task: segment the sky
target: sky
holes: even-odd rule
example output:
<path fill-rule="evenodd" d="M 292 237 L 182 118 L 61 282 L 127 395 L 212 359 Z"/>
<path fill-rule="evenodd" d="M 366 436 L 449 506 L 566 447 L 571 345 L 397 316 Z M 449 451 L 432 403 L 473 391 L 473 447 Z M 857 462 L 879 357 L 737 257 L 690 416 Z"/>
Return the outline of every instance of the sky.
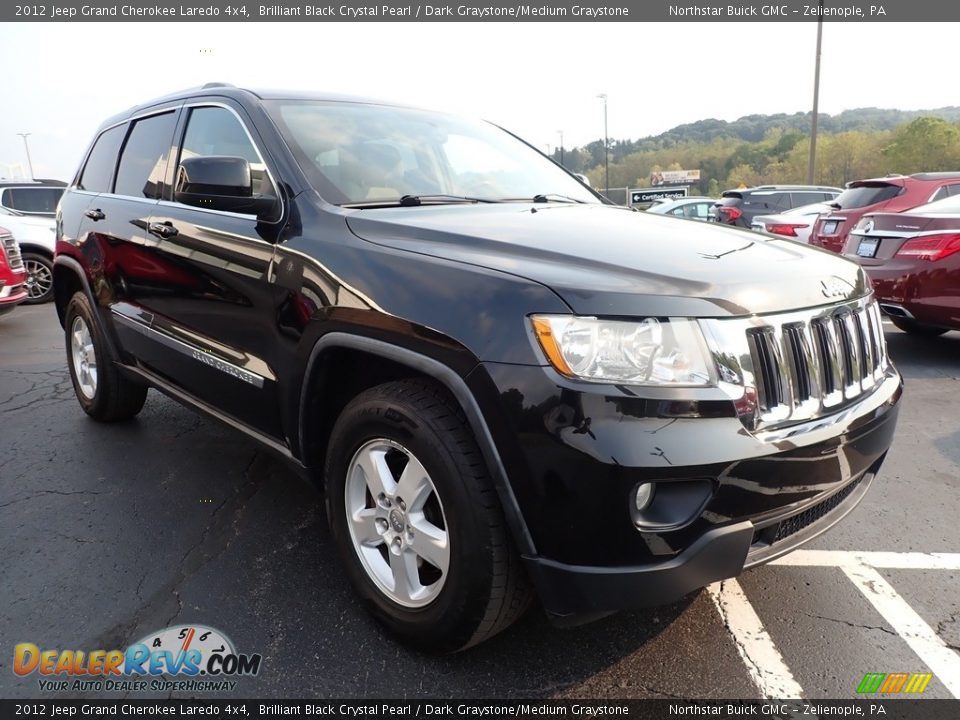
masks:
<path fill-rule="evenodd" d="M 0 67 L 4 67 L 3 110 L 0 114 L 0 178 L 26 173 L 26 154 L 20 133 L 27 133 L 35 176 L 70 180 L 97 126 L 108 117 L 131 106 L 175 90 L 220 80 L 242 86 L 330 91 L 390 99 L 494 121 L 548 152 L 559 146 L 561 130 L 566 149 L 603 137 L 604 107 L 597 94 L 607 93 L 609 138 L 636 139 L 704 118 L 731 120 L 748 114 L 808 111 L 812 104 L 816 23 L 694 23 L 332 23 L 298 23 L 0 23 Z M 820 110 L 831 114 L 857 107 L 920 109 L 960 104 L 954 83 L 938 81 L 936 70 L 955 67 L 956 23 L 824 23 Z"/>

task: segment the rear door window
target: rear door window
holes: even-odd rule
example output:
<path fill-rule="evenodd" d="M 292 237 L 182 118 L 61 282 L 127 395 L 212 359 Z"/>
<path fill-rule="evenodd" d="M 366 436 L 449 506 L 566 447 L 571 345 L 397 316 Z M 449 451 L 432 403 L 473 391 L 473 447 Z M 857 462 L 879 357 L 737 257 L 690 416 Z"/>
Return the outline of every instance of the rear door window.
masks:
<path fill-rule="evenodd" d="M 947 185 L 940 187 L 937 191 L 931 198 L 930 202 L 931 202 L 956 195 L 960 195 L 960 184 L 955 184 L 951 185 Z"/>
<path fill-rule="evenodd" d="M 803 191 L 801 192 L 795 192 L 791 193 L 792 207 L 798 207 L 820 202 L 829 197 L 822 192 Z"/>
<path fill-rule="evenodd" d="M 84 167 L 77 185 L 79 189 L 97 193 L 109 192 L 113 173 L 116 166 L 117 157 L 126 129 L 126 124 L 109 129 L 102 133 L 96 141 Z"/>
<path fill-rule="evenodd" d="M 173 136 L 177 114 L 173 111 L 135 121 L 122 151 L 117 174 L 114 193 L 120 195 L 137 198 L 159 199 L 163 192 L 163 181 L 166 171 L 166 164 Z"/>

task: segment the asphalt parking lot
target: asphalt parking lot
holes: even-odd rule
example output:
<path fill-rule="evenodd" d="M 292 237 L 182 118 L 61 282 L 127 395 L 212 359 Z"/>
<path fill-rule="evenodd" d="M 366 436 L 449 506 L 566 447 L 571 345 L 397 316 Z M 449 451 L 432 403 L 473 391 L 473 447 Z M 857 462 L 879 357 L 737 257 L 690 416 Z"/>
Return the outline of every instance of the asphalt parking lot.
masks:
<path fill-rule="evenodd" d="M 260 675 L 241 681 L 233 694 L 240 697 L 683 698 L 751 698 L 799 695 L 809 698 L 852 698 L 865 672 L 933 672 L 923 697 L 960 698 L 960 331 L 932 341 L 917 340 L 885 325 L 890 353 L 907 380 L 897 437 L 883 470 L 865 500 L 844 522 L 797 553 L 667 607 L 621 614 L 576 630 L 554 630 L 536 609 L 510 630 L 482 646 L 452 657 L 428 657 L 405 649 L 380 631 L 356 601 L 337 563 L 316 490 L 237 433 L 198 416 L 152 390 L 145 409 L 134 422 L 107 427 L 88 420 L 75 401 L 64 360 L 61 331 L 52 305 L 20 308 L 0 320 L 0 514 L 0 698 L 40 697 L 36 677 L 21 680 L 11 670 L 14 643 L 33 642 L 45 648 L 112 649 L 174 624 L 197 623 L 222 629 L 242 652 L 264 654 Z"/>

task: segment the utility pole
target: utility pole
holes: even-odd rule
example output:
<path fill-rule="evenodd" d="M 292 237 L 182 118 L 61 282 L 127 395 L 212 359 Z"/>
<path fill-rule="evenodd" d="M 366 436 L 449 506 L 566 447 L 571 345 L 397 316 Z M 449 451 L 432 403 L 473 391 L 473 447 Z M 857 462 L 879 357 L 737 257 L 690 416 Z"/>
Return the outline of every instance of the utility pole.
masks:
<path fill-rule="evenodd" d="M 564 166 L 564 147 L 563 134 L 563 130 L 557 130 L 560 138 L 560 162 L 561 166 Z"/>
<path fill-rule="evenodd" d="M 608 128 L 608 118 L 607 93 L 602 93 L 597 95 L 598 98 L 603 100 L 604 110 L 604 147 L 605 169 L 605 192 L 609 192 L 609 151 Z"/>
<path fill-rule="evenodd" d="M 809 159 L 808 167 L 807 182 L 810 186 L 814 184 L 816 157 L 816 149 L 818 125 L 819 86 L 820 80 L 821 52 L 823 22 L 822 18 L 823 8 L 823 0 L 819 0 L 820 15 L 817 24 L 817 31 L 814 88 Z"/>
<path fill-rule="evenodd" d="M 16 133 L 22 137 L 26 152 L 27 159 L 30 176 L 31 181 L 35 178 L 27 138 L 31 133 Z"/>

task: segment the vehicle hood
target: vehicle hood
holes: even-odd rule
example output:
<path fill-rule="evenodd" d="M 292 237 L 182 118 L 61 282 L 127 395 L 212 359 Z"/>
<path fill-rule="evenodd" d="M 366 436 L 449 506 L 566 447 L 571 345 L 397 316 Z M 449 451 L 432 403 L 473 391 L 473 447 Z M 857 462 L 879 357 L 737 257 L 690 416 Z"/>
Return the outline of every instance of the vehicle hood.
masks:
<path fill-rule="evenodd" d="M 858 266 L 833 254 L 748 231 L 689 220 L 645 214 L 605 205 L 503 203 L 487 205 L 454 205 L 358 210 L 347 215 L 347 225 L 356 236 L 377 244 L 509 273 L 549 286 L 576 313 L 586 315 L 637 315 L 719 317 L 783 311 L 828 304 L 869 293 L 868 281 Z"/>
<path fill-rule="evenodd" d="M 55 220 L 51 218 L 42 218 L 22 216 L 10 216 L 0 215 L 0 227 L 6 228 L 19 243 L 36 243 L 52 249 L 55 242 Z"/>

